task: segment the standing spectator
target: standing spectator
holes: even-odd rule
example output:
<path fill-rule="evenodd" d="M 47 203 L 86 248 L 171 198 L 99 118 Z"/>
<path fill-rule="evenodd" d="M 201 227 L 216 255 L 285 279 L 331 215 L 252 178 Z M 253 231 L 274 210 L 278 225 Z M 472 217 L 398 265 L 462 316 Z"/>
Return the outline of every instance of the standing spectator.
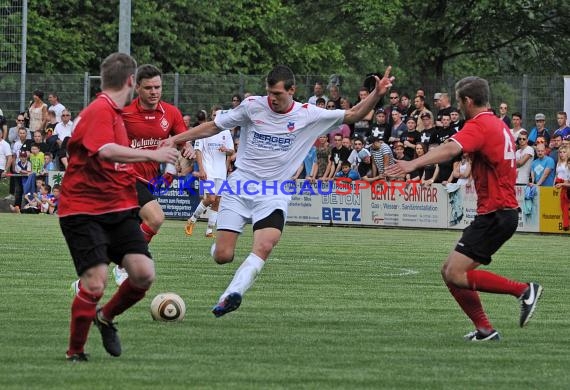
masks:
<path fill-rule="evenodd" d="M 515 158 L 516 162 L 517 172 L 516 184 L 526 185 L 529 184 L 530 175 L 531 167 L 533 161 L 534 155 L 534 149 L 528 145 L 528 135 L 527 131 L 523 129 L 518 133 L 517 144 L 517 149 L 515 153 Z"/>
<path fill-rule="evenodd" d="M 54 92 L 50 92 L 48 96 L 48 100 L 50 104 L 48 111 L 50 110 L 54 111 L 56 119 L 56 122 L 61 122 L 61 118 L 62 114 L 66 107 L 62 104 L 61 104 L 59 100 L 59 96 Z"/>
<path fill-rule="evenodd" d="M 3 112 L 0 108 L 0 124 L 1 138 L 5 140 L 7 140 L 8 133 L 7 120 L 3 113 Z"/>
<path fill-rule="evenodd" d="M 329 88 L 329 96 L 330 96 L 327 102 L 331 101 L 335 104 L 335 108 L 337 109 L 341 109 L 341 105 L 340 102 L 341 98 L 340 91 L 338 86 L 334 84 L 331 84 Z"/>
<path fill-rule="evenodd" d="M 450 98 L 448 93 L 440 93 L 440 96 L 438 100 L 438 105 L 439 109 L 437 113 L 436 126 L 443 126 L 442 120 L 443 116 L 450 116 L 451 112 L 453 109 L 451 105 L 451 103 Z"/>
<path fill-rule="evenodd" d="M 384 108 L 377 108 L 375 115 L 375 120 L 372 125 L 370 131 L 365 135 L 365 139 L 368 144 L 372 143 L 371 138 L 380 138 L 384 140 L 388 140 L 389 133 L 387 119 L 386 114 Z"/>
<path fill-rule="evenodd" d="M 371 110 L 365 117 L 355 123 L 354 124 L 354 130 L 353 135 L 357 136 L 363 139 L 370 130 L 374 116 L 374 110 Z M 364 101 L 369 94 L 368 89 L 362 86 L 359 91 L 359 101 Z M 342 109 L 349 109 L 350 107 Z"/>
<path fill-rule="evenodd" d="M 29 113 L 29 127 L 32 132 L 37 130 L 44 131 L 48 116 L 47 109 L 47 104 L 43 100 L 43 92 L 39 90 L 35 90 L 32 97 L 33 99 L 28 109 Z"/>
<path fill-rule="evenodd" d="M 406 93 L 405 93 L 401 95 L 400 100 L 400 110 L 402 113 L 404 123 L 405 121 L 406 123 L 408 118 L 414 110 L 415 108 L 411 103 L 410 96 Z"/>
<path fill-rule="evenodd" d="M 129 56 L 122 53 L 113 53 L 101 63 L 101 83 L 102 91 L 92 103 L 80 113 L 77 126 L 68 147 L 70 156 L 68 168 L 62 182 L 62 192 L 59 206 L 60 226 L 71 253 L 77 273 L 80 277 L 80 288 L 71 305 L 71 318 L 69 344 L 66 354 L 67 361 L 80 362 L 89 360 L 84 348 L 92 321 L 101 333 L 104 349 L 113 356 L 121 356 L 122 349 L 113 319 L 143 299 L 155 277 L 154 265 L 138 221 L 138 205 L 135 178 L 128 169 L 128 164 L 139 161 L 176 162 L 178 152 L 172 148 L 151 150 L 130 148 L 128 139 L 121 113 L 122 108 L 130 101 L 135 83 L 136 62 Z M 109 261 L 122 265 L 130 275 L 103 307 L 97 308 L 106 286 Z"/>
<path fill-rule="evenodd" d="M 461 119 L 460 114 L 458 110 L 454 108 L 453 107 L 450 111 L 451 126 L 455 132 L 456 132 L 460 131 L 464 124 L 464 120 Z"/>
<path fill-rule="evenodd" d="M 313 88 L 313 93 L 315 94 L 308 99 L 308 103 L 311 104 L 316 105 L 316 102 L 318 98 L 323 98 L 325 101 L 325 105 L 328 100 L 328 98 L 324 93 L 324 86 L 322 82 L 318 81 L 317 80 Z"/>
<path fill-rule="evenodd" d="M 511 119 L 508 114 L 508 106 L 506 102 L 501 102 L 499 106 L 499 118 L 509 127 L 507 128 L 511 128 Z"/>
<path fill-rule="evenodd" d="M 370 151 L 366 149 L 362 149 L 358 154 L 360 161 L 356 169 L 361 179 L 368 182 L 373 182 L 380 179 L 377 173 L 376 163 L 373 163 Z"/>
<path fill-rule="evenodd" d="M 392 115 L 393 110 L 399 110 L 400 106 L 400 96 L 398 91 L 394 89 L 393 88 L 390 92 L 389 97 L 389 104 L 384 108 L 388 119 L 389 125 L 390 127 L 393 126 Z"/>
<path fill-rule="evenodd" d="M 8 142 L 2 138 L 0 140 L 0 178 L 5 177 L 5 174 L 9 172 L 10 168 L 12 165 L 12 151 Z"/>
<path fill-rule="evenodd" d="M 373 160 L 376 165 L 377 171 L 380 179 L 386 179 L 385 169 L 394 163 L 393 153 L 389 146 L 379 137 L 373 137 L 371 140 L 371 146 L 369 150 L 372 156 Z"/>
<path fill-rule="evenodd" d="M 525 131 L 528 136 L 528 132 L 522 127 L 522 114 L 519 112 L 514 112 L 512 115 L 512 125 L 511 132 L 515 140 L 518 138 L 521 131 Z"/>
<path fill-rule="evenodd" d="M 406 156 L 411 160 L 414 156 L 416 144 L 421 143 L 421 133 L 416 130 L 416 126 L 417 126 L 416 122 L 413 117 L 409 117 L 406 122 L 406 131 L 403 136 L 404 142 L 403 140 L 404 151 Z"/>
<path fill-rule="evenodd" d="M 536 126 L 532 128 L 529 134 L 528 140 L 530 145 L 534 147 L 537 142 L 538 138 L 543 138 L 545 142 L 545 146 L 550 144 L 550 135 L 549 130 L 545 126 L 546 116 L 542 113 L 537 113 L 535 116 L 535 120 Z"/>
<path fill-rule="evenodd" d="M 392 120 L 392 125 L 389 138 L 388 139 L 388 144 L 391 148 L 396 142 L 401 142 L 404 140 L 404 136 L 407 130 L 407 125 L 403 122 L 402 118 L 402 114 L 398 108 L 392 108 L 391 114 Z"/>
<path fill-rule="evenodd" d="M 552 137 L 551 140 L 549 149 L 550 151 L 548 155 L 554 160 L 555 164 L 557 163 L 558 159 L 558 153 L 559 149 L 562 144 L 562 137 L 560 132 L 555 132 Z"/>
<path fill-rule="evenodd" d="M 539 186 L 546 186 L 550 187 L 554 185 L 555 169 L 555 165 L 554 160 L 550 157 L 546 155 L 546 148 L 544 143 L 538 143 L 535 148 L 537 156 L 534 160 L 531 165 L 531 185 L 533 184 Z"/>
<path fill-rule="evenodd" d="M 361 160 L 359 156 L 359 152 L 364 148 L 364 144 L 362 139 L 360 138 L 354 138 L 353 143 L 353 148 L 348 158 L 348 162 L 350 162 L 351 166 L 352 169 L 356 169 L 359 164 Z"/>
<path fill-rule="evenodd" d="M 240 105 L 244 98 L 239 94 L 235 93 L 237 94 L 233 94 L 231 100 L 231 107 L 232 109 L 235 108 Z"/>
<path fill-rule="evenodd" d="M 48 120 L 46 124 L 45 131 L 44 135 L 45 133 L 46 140 L 47 140 L 52 136 L 55 134 L 55 128 L 59 122 L 59 121 L 56 120 L 56 112 L 49 108 L 48 113 Z M 55 140 L 57 139 L 56 137 Z"/>
<path fill-rule="evenodd" d="M 447 258 L 441 270 L 445 284 L 463 311 L 471 319 L 476 329 L 463 337 L 467 341 L 487 341 L 500 339 L 499 333 L 495 330 L 484 311 L 478 292 L 488 292 L 498 294 L 508 294 L 520 300 L 521 308 L 519 323 L 521 327 L 526 325 L 534 312 L 543 289 L 538 283 L 523 283 L 486 271 L 476 269 L 481 265 L 490 263 L 493 255 L 516 231 L 519 219 L 519 206 L 514 187 L 516 174 L 513 162 L 514 156 L 506 153 L 512 148 L 513 140 L 509 133 L 502 131 L 504 123 L 487 110 L 490 94 L 488 81 L 477 77 L 467 77 L 458 82 L 455 89 L 458 102 L 467 120 L 463 129 L 452 137 L 452 142 L 447 142 L 420 158 L 409 162 L 400 161 L 390 169 L 395 173 L 399 171 L 410 172 L 419 166 L 448 160 L 462 153 L 469 153 L 473 156 L 472 173 L 477 195 L 477 214 Z"/>
<path fill-rule="evenodd" d="M 567 123 L 567 113 L 563 111 L 559 111 L 557 114 L 557 120 L 558 128 L 554 133 L 553 135 L 560 134 L 560 135 L 562 139 L 567 136 L 570 135 L 570 128 Z"/>
<path fill-rule="evenodd" d="M 417 125 L 417 130 L 421 132 L 424 130 L 425 126 L 421 119 L 421 116 L 427 114 L 431 117 L 433 117 L 431 113 L 425 105 L 425 98 L 422 96 L 416 96 L 414 99 L 414 103 L 415 109 L 411 115 L 416 121 Z"/>
<path fill-rule="evenodd" d="M 184 114 L 183 116 L 183 120 L 185 125 L 187 129 L 190 129 L 192 126 L 192 118 L 190 114 Z"/>
<path fill-rule="evenodd" d="M 31 134 L 28 128 L 25 127 L 25 118 L 23 113 L 19 113 L 17 117 L 16 122 L 16 126 L 10 128 L 8 132 L 7 142 L 8 142 L 12 148 L 14 144 L 19 138 L 19 130 L 22 129 L 25 131 L 25 138 L 30 139 L 32 138 Z"/>
<path fill-rule="evenodd" d="M 432 135 L 435 131 L 435 127 L 433 121 L 433 117 L 431 112 L 427 111 L 422 113 L 420 120 L 422 124 L 421 137 L 421 142 L 429 145 L 431 143 L 431 139 Z M 419 129 L 419 122 L 418 124 L 418 131 Z"/>
<path fill-rule="evenodd" d="M 321 97 L 316 100 L 316 104 L 315 105 L 320 108 L 326 109 L 326 101 L 325 99 Z"/>
<path fill-rule="evenodd" d="M 569 208 L 570 204 L 568 194 L 570 190 L 570 172 L 569 151 L 567 147 L 561 147 L 559 150 L 559 158 L 556 167 L 555 187 L 560 190 L 560 204 L 564 231 L 568 231 L 570 226 L 569 219 Z"/>

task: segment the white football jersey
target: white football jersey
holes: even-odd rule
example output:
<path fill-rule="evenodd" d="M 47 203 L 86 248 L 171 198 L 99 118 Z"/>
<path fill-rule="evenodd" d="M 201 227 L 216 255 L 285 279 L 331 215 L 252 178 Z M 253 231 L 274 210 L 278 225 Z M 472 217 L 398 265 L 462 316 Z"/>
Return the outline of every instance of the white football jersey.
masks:
<path fill-rule="evenodd" d="M 228 149 L 234 149 L 233 139 L 229 130 L 223 130 L 222 132 L 206 138 L 196 140 L 195 143 L 194 148 L 202 153 L 202 162 L 208 178 L 209 180 L 214 179 L 226 179 L 227 174 L 226 159 L 226 153 L 219 151 L 220 147 L 224 146 Z"/>
<path fill-rule="evenodd" d="M 247 98 L 235 109 L 219 111 L 214 123 L 220 128 L 231 128 L 241 126 L 240 140 L 235 166 L 249 175 L 262 180 L 289 180 L 301 164 L 316 140 L 320 135 L 325 134 L 336 128 L 343 122 L 345 110 L 326 110 L 307 103 L 294 102 L 291 109 L 285 113 L 274 112 L 271 108 L 268 96 L 256 96 Z"/>

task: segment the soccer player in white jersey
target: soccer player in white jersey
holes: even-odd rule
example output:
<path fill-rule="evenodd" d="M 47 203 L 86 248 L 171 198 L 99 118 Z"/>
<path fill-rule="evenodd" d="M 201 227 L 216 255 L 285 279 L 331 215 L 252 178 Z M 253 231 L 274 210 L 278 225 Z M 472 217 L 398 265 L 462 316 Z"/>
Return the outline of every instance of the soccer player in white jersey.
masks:
<path fill-rule="evenodd" d="M 206 180 L 201 187 L 204 189 L 204 197 L 187 222 L 185 229 L 186 234 L 191 236 L 198 217 L 210 207 L 206 237 L 214 237 L 213 229 L 216 224 L 219 204 L 221 196 L 219 194 L 222 184 L 227 179 L 227 173 L 226 158 L 234 153 L 234 144 L 230 130 L 226 129 L 219 133 L 206 138 L 196 140 L 194 147 L 196 154 L 196 158 L 199 168 L 199 180 Z M 222 107 L 218 105 L 214 105 L 211 111 L 211 118 L 213 121 L 217 114 L 216 114 Z"/>
<path fill-rule="evenodd" d="M 294 74 L 287 66 L 278 65 L 269 72 L 266 81 L 267 96 L 250 96 L 234 109 L 219 112 L 214 121 L 206 122 L 186 132 L 162 141 L 161 145 L 171 145 L 194 139 L 205 138 L 228 128 L 241 126 L 240 141 L 235 165 L 237 170 L 228 177 L 228 183 L 232 190 L 222 194 L 217 229 L 216 242 L 212 247 L 212 255 L 218 264 L 233 262 L 237 239 L 247 222 L 251 221 L 253 225 L 253 243 L 251 252 L 238 269 L 232 280 L 212 311 L 215 316 L 219 317 L 238 308 L 246 291 L 252 286 L 274 247 L 279 242 L 286 219 L 290 195 L 279 189 L 281 183 L 290 179 L 300 165 L 317 138 L 344 123 L 354 123 L 368 114 L 391 86 L 393 79 L 390 75 L 391 66 L 387 68 L 382 79 L 375 76 L 375 89 L 362 102 L 347 110 L 326 110 L 310 104 L 302 104 L 292 100 L 296 90 Z M 242 183 L 249 183 L 245 192 Z"/>

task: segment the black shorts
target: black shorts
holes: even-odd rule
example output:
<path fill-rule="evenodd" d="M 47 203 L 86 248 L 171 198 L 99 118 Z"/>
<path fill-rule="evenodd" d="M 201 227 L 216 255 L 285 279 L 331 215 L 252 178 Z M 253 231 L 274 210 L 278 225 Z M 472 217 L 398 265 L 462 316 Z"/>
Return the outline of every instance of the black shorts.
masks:
<path fill-rule="evenodd" d="M 471 224 L 464 230 L 462 235 L 455 248 L 456 251 L 465 255 L 473 260 L 482 264 L 490 264 L 492 255 L 513 235 L 517 228 L 519 211 L 516 209 L 505 209 L 482 215 L 477 215 Z"/>
<path fill-rule="evenodd" d="M 148 203 L 154 200 L 155 200 L 155 198 L 149 188 L 149 184 L 143 182 L 137 179 L 136 184 L 136 188 L 138 199 L 138 203 L 141 208 Z"/>
<path fill-rule="evenodd" d="M 147 244 L 140 229 L 138 217 L 138 208 L 126 211 L 97 215 L 75 215 L 59 218 L 60 226 L 69 248 L 78 275 L 81 276 L 86 270 L 102 263 L 109 264 L 111 261 L 120 265 L 124 256 L 128 254 L 143 254 L 151 258 Z"/>

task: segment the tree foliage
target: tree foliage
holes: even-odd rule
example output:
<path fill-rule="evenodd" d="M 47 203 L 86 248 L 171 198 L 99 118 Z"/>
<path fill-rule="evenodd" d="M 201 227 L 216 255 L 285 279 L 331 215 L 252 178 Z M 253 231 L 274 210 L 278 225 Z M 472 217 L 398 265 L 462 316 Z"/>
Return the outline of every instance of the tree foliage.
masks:
<path fill-rule="evenodd" d="M 192 0 L 132 0 L 131 52 L 140 63 L 150 62 L 160 66 L 164 72 L 228 74 L 264 74 L 275 63 L 287 63 L 299 74 L 328 74 L 338 72 L 363 74 L 383 70 L 388 63 L 397 65 L 399 76 L 420 83 L 442 79 L 445 74 L 464 75 L 470 73 L 487 74 L 533 72 L 565 72 L 570 52 L 570 5 L 565 0 L 438 0 L 430 3 L 420 0 L 342 0 L 327 3 L 319 2 L 267 0 L 202 1 Z M 100 60 L 117 49 L 119 1 L 71 0 L 56 2 L 45 0 L 30 0 L 28 28 L 28 73 L 97 73 Z"/>

